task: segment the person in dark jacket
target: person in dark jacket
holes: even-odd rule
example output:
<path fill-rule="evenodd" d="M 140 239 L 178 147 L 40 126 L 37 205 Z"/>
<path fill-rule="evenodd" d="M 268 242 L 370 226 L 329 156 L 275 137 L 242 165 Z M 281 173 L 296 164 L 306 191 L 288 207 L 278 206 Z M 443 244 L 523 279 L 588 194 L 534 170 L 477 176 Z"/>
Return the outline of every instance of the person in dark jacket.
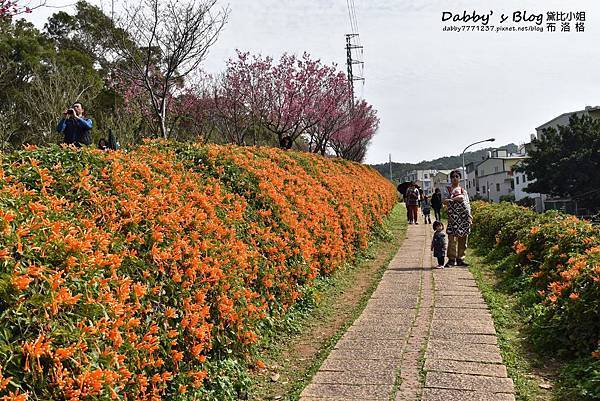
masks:
<path fill-rule="evenodd" d="M 420 199 L 420 194 L 418 189 L 414 183 L 411 183 L 406 193 L 405 201 L 408 212 L 408 224 L 418 224 L 417 218 L 418 214 L 418 210 Z"/>
<path fill-rule="evenodd" d="M 431 207 L 434 211 L 435 215 L 435 220 L 437 221 L 441 221 L 441 209 L 443 205 L 442 196 L 441 192 L 439 188 L 436 188 L 434 193 L 431 198 Z"/>
<path fill-rule="evenodd" d="M 432 240 L 431 246 L 431 250 L 436 258 L 438 263 L 437 268 L 442 270 L 444 267 L 444 263 L 447 247 L 447 241 L 445 233 L 443 231 L 445 226 L 439 221 L 434 221 L 433 225 L 434 233 Z"/>
<path fill-rule="evenodd" d="M 430 212 L 431 204 L 429 199 L 427 195 L 425 195 L 422 200 L 421 203 L 421 208 L 423 215 L 425 224 L 431 224 Z"/>
<path fill-rule="evenodd" d="M 78 147 L 84 145 L 89 146 L 92 142 L 90 132 L 92 128 L 92 120 L 84 116 L 84 108 L 80 102 L 76 102 L 72 106 L 63 113 L 63 118 L 58 122 L 57 131 L 64 134 L 63 143 L 68 144 L 73 144 Z"/>

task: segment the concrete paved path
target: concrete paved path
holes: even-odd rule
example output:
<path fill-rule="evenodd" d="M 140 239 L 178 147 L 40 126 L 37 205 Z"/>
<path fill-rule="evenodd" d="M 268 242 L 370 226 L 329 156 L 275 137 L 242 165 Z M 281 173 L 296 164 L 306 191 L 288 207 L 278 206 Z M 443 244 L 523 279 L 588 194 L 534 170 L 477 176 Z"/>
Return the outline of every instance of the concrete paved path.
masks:
<path fill-rule="evenodd" d="M 409 225 L 406 239 L 386 270 L 380 283 L 362 313 L 339 341 L 301 395 L 300 401 L 352 401 L 363 400 L 398 401 L 403 400 L 442 401 L 508 401 L 515 400 L 512 380 L 508 378 L 498 349 L 493 321 L 472 276 L 466 268 L 432 269 L 434 262 L 430 251 L 431 225 Z"/>

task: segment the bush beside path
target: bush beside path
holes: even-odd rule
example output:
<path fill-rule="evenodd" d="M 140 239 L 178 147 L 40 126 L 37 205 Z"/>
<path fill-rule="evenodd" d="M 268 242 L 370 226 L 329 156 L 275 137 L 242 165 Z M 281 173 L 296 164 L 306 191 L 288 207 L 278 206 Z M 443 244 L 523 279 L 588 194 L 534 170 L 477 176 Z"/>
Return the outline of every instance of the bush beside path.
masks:
<path fill-rule="evenodd" d="M 371 230 L 377 227 L 396 202 L 396 189 L 372 169 L 352 162 L 272 149 L 225 146 L 199 146 L 153 142 L 128 153 L 34 147 L 2 157 L 0 192 L 0 395 L 9 400 L 46 399 L 84 400 L 125 399 L 149 400 L 236 399 L 248 385 L 246 369 L 263 364 L 254 345 L 291 306 L 303 300 L 316 277 L 328 275 L 344 263 L 352 262 L 358 252 L 366 247 Z"/>
<path fill-rule="evenodd" d="M 473 202 L 474 222 L 472 239 L 479 252 L 484 254 L 496 266 L 496 272 L 503 282 L 505 287 L 517 297 L 519 310 L 527 324 L 526 335 L 531 346 L 541 355 L 547 355 L 562 360 L 563 368 L 559 380 L 556 395 L 559 399 L 580 400 L 600 400 L 600 238 L 598 228 L 586 221 L 555 211 L 550 211 L 540 214 L 510 203 L 491 204 L 480 202 Z"/>

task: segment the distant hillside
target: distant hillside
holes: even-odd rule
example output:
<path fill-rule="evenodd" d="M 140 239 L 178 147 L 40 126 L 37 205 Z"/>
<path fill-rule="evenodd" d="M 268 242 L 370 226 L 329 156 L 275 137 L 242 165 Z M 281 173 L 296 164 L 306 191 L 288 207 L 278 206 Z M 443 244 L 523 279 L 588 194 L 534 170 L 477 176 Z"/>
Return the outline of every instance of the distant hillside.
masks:
<path fill-rule="evenodd" d="M 392 162 L 392 170 L 393 180 L 396 182 L 409 171 L 417 169 L 431 169 L 442 170 L 451 169 L 462 165 L 462 159 L 460 155 L 439 158 L 431 161 L 424 161 L 415 164 L 411 163 L 400 163 Z M 517 145 L 513 143 L 497 148 L 487 148 L 471 152 L 465 152 L 465 164 L 481 161 L 487 156 L 487 152 L 496 149 L 505 149 L 510 153 L 516 153 L 518 149 Z M 389 178 L 389 163 L 382 164 L 371 165 L 385 177 Z"/>

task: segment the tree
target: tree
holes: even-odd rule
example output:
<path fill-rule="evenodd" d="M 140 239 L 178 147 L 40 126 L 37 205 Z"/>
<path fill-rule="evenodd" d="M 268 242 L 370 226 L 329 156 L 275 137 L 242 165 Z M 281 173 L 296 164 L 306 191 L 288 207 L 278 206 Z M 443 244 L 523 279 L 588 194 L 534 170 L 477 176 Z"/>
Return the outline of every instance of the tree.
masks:
<path fill-rule="evenodd" d="M 331 141 L 331 145 L 336 155 L 343 158 L 359 162 L 363 161 L 366 154 L 367 148 L 379 125 L 379 120 L 374 109 L 366 101 L 362 100 L 356 103 L 351 113 L 349 124 L 343 129 L 332 135 Z"/>
<path fill-rule="evenodd" d="M 544 130 L 541 139 L 533 139 L 529 151 L 529 157 L 518 170 L 526 172 L 530 179 L 536 179 L 524 190 L 531 193 L 542 193 L 557 196 L 571 197 L 579 201 L 583 207 L 600 207 L 600 142 L 600 119 L 595 119 L 586 115 L 580 117 L 573 115 L 570 119 L 568 126 L 559 126 L 558 130 L 552 127 Z"/>
<path fill-rule="evenodd" d="M 3 149 L 18 146 L 25 140 L 25 131 L 27 131 L 27 121 L 31 112 L 22 102 L 22 94 L 27 93 L 36 75 L 45 74 L 54 62 L 56 54 L 51 42 L 46 39 L 32 24 L 22 19 L 16 21 L 0 18 L 0 117 L 2 121 L 1 136 Z"/>
<path fill-rule="evenodd" d="M 246 78 L 249 78 L 245 74 L 240 75 L 237 70 L 230 65 L 226 72 L 212 83 L 212 89 L 203 89 L 201 97 L 206 100 L 210 120 L 213 126 L 225 142 L 242 146 L 247 145 L 248 138 L 253 132 L 252 127 L 254 123 L 252 95 L 252 91 L 248 90 Z M 252 143 L 256 146 L 256 137 Z"/>
<path fill-rule="evenodd" d="M 33 143 L 39 143 L 56 142 L 53 138 L 57 139 L 56 126 L 59 118 L 67 107 L 76 101 L 81 102 L 86 108 L 97 95 L 103 83 L 96 77 L 78 69 L 58 66 L 54 66 L 52 73 L 37 74 L 32 77 L 28 90 L 20 94 L 25 111 L 27 131 L 30 136 L 23 139 Z"/>
<path fill-rule="evenodd" d="M 37 4 L 32 6 L 30 5 L 20 5 L 18 0 L 0 0 L 0 18 L 9 18 L 20 14 L 29 13 L 38 8 L 45 6 L 46 2 L 45 0 L 41 1 Z"/>
<path fill-rule="evenodd" d="M 326 84 L 323 88 L 321 97 L 318 103 L 321 111 L 318 122 L 307 130 L 308 138 L 307 143 L 308 151 L 320 154 L 324 156 L 331 145 L 332 137 L 344 129 L 351 123 L 352 110 L 351 103 L 352 93 L 348 84 L 346 76 L 342 72 L 334 75 L 329 75 L 325 78 Z"/>
<path fill-rule="evenodd" d="M 314 60 L 305 52 L 301 58 L 292 55 L 284 54 L 276 64 L 271 57 L 251 56 L 247 53 L 238 52 L 237 60 L 229 60 L 223 80 L 215 97 L 220 102 L 219 109 L 223 111 L 221 115 L 235 126 L 242 128 L 246 131 L 254 129 L 259 125 L 272 134 L 281 148 L 289 149 L 298 139 L 306 136 L 312 138 L 312 151 L 324 152 L 327 146 L 328 136 L 343 126 L 349 96 L 349 92 L 345 75 L 337 70 L 335 65 L 324 65 L 318 60 Z"/>
<path fill-rule="evenodd" d="M 120 72 L 128 78 L 130 84 L 143 88 L 148 98 L 153 114 L 157 121 L 162 136 L 168 139 L 168 112 L 170 103 L 176 95 L 176 91 L 183 87 L 185 77 L 197 68 L 204 59 L 210 47 L 214 44 L 228 17 L 228 9 L 214 11 L 216 0 L 193 0 L 189 3 L 182 3 L 177 0 L 142 0 L 141 4 L 125 8 L 125 15 L 116 24 L 127 36 L 121 35 L 114 38 L 116 53 L 124 61 L 120 65 Z"/>
<path fill-rule="evenodd" d="M 122 40 L 127 40 L 127 34 L 115 27 L 112 19 L 108 16 L 98 7 L 90 4 L 83 0 L 79 0 L 76 4 L 76 12 L 73 16 L 63 11 L 53 14 L 45 25 L 45 36 L 54 43 L 60 57 L 69 58 L 69 64 L 79 61 L 93 65 L 99 65 L 103 72 L 103 77 L 111 73 L 111 64 L 115 61 L 114 38 L 118 37 Z"/>

